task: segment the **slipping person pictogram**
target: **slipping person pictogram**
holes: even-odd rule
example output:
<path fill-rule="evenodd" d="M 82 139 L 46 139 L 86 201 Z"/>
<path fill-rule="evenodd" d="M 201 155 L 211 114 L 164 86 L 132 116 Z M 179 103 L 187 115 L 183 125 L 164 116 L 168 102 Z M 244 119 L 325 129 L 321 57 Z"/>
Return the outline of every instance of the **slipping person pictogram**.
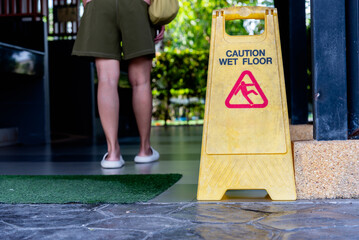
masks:
<path fill-rule="evenodd" d="M 229 108 L 265 108 L 268 104 L 268 100 L 252 73 L 247 70 L 242 72 L 242 73 L 235 84 L 225 101 L 225 105 Z M 246 99 L 248 103 L 244 104 L 239 104 L 231 103 L 231 100 L 233 96 L 238 94 L 240 90 L 242 94 L 245 99 Z M 250 94 L 259 95 L 261 98 L 261 102 L 257 102 L 255 103 L 251 100 L 249 96 Z M 251 83 L 247 83 L 243 80 L 245 76 L 246 76 L 250 77 Z M 252 87 L 250 86 L 254 86 L 255 90 L 254 89 L 248 90 L 248 87 Z"/>
<path fill-rule="evenodd" d="M 234 93 L 234 95 L 236 95 L 241 91 L 244 98 L 252 105 L 253 105 L 253 103 L 249 97 L 247 96 L 252 93 L 256 95 L 258 95 L 258 93 L 256 91 L 252 90 L 248 91 L 247 88 L 247 87 L 251 86 L 255 86 L 255 84 L 247 84 L 243 81 L 242 81 L 239 86 Z"/>

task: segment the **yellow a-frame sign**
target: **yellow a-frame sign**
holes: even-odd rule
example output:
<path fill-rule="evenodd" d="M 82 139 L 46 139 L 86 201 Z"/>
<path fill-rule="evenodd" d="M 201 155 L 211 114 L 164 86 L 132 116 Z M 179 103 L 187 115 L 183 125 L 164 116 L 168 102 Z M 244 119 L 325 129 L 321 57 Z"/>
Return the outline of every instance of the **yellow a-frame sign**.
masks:
<path fill-rule="evenodd" d="M 252 189 L 265 189 L 272 200 L 296 200 L 296 195 L 292 153 L 290 137 L 281 50 L 277 14 L 277 10 L 273 8 L 259 7 L 233 7 L 213 11 L 211 42 L 204 125 L 197 200 L 221 200 L 227 190 Z M 226 20 L 235 20 L 237 19 L 264 19 L 265 29 L 262 34 L 250 36 L 231 36 L 226 33 L 225 28 Z"/>

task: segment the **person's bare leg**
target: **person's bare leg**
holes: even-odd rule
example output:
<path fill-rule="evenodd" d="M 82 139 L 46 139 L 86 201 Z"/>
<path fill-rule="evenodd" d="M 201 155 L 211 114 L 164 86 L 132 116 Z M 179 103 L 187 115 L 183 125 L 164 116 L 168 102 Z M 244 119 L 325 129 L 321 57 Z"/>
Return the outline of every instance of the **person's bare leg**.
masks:
<path fill-rule="evenodd" d="M 150 81 L 150 74 L 152 66 L 152 59 L 147 57 L 140 57 L 131 60 L 129 64 L 129 80 L 132 86 L 133 90 L 133 94 L 132 99 L 133 103 L 133 107 L 139 131 L 140 137 L 140 148 L 138 156 L 148 156 L 152 154 L 150 142 L 151 121 L 152 113 L 152 95 Z"/>
<path fill-rule="evenodd" d="M 98 90 L 97 94 L 98 102 L 98 108 L 101 121 L 106 137 L 108 150 L 108 155 L 106 160 L 120 160 L 120 147 L 118 141 L 118 133 L 119 111 L 118 81 L 120 74 L 120 63 L 118 60 L 108 59 L 104 59 L 96 58 L 96 65 L 98 77 Z"/>

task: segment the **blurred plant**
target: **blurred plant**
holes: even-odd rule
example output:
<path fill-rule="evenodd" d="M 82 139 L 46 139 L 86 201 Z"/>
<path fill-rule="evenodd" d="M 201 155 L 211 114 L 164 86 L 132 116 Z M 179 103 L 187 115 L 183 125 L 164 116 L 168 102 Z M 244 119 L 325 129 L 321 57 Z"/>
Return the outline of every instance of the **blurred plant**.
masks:
<path fill-rule="evenodd" d="M 154 111 L 153 116 L 157 119 L 164 119 L 166 124 L 167 120 L 172 119 L 179 113 L 175 110 L 181 105 L 171 103 L 171 99 L 175 98 L 180 99 L 187 99 L 187 104 L 182 106 L 185 108 L 185 116 L 187 120 L 192 117 L 203 118 L 204 112 L 204 107 L 203 103 L 205 99 L 210 41 L 212 18 L 212 10 L 233 6 L 273 6 L 273 0 L 191 0 L 193 1 L 180 0 L 180 9 L 178 14 L 174 21 L 167 26 L 162 48 L 163 52 L 158 53 L 154 63 L 154 67 L 151 75 L 154 101 Z M 227 33 L 237 35 L 259 34 L 264 28 L 264 21 L 258 21 L 253 26 L 253 22 L 237 21 L 226 21 L 226 29 Z M 192 99 L 198 99 L 198 101 L 189 101 Z"/>
<path fill-rule="evenodd" d="M 204 51 L 190 52 L 188 49 L 180 52 L 169 52 L 159 53 L 154 63 L 155 65 L 151 74 L 152 82 L 153 96 L 158 103 L 154 105 L 154 117 L 165 119 L 165 121 L 171 119 L 171 103 L 170 101 L 172 97 L 179 98 L 184 98 L 188 99 L 193 98 L 200 100 L 205 98 L 206 85 L 208 66 L 208 51 Z M 192 103 L 186 107 L 195 107 L 196 104 Z"/>
<path fill-rule="evenodd" d="M 212 14 L 213 10 L 219 9 L 232 6 L 273 6 L 273 0 L 205 0 L 191 0 L 193 1 L 180 0 L 180 9 L 178 14 L 174 21 L 167 26 L 164 42 L 164 50 L 167 51 L 182 50 L 187 49 L 196 51 L 209 49 L 211 32 Z M 247 29 L 241 24 L 231 24 L 231 27 L 227 28 L 230 31 L 240 32 L 243 36 L 248 34 Z M 231 21 L 227 22 L 230 24 Z"/>

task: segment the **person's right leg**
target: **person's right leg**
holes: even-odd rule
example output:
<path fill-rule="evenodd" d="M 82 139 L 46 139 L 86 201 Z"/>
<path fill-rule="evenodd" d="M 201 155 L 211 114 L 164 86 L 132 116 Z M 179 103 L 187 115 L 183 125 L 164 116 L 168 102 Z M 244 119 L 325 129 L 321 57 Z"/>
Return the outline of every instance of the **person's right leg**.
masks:
<path fill-rule="evenodd" d="M 118 81 L 120 74 L 120 61 L 112 59 L 108 59 L 96 58 L 96 64 L 98 79 L 98 108 L 102 125 L 106 136 L 108 151 L 108 155 L 106 160 L 112 161 L 116 161 L 120 160 L 120 147 L 118 141 L 118 133 L 119 111 Z"/>

